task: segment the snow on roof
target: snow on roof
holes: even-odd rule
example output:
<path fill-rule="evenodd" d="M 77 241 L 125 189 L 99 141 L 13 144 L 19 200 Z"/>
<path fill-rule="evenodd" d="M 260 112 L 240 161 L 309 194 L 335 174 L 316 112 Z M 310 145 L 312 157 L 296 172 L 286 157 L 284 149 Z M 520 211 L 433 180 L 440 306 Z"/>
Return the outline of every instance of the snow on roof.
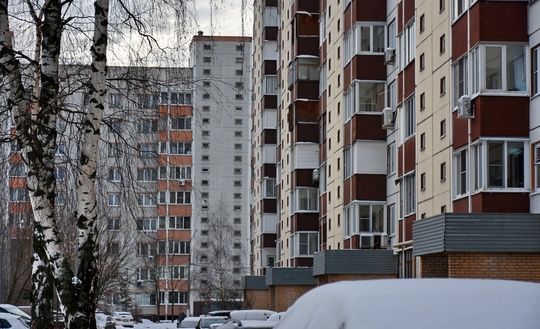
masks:
<path fill-rule="evenodd" d="M 323 285 L 308 292 L 298 299 L 289 309 L 283 320 L 274 329 L 348 329 L 367 328 L 371 329 L 402 328 L 427 329 L 476 329 L 480 328 L 501 329 L 540 329 L 540 284 L 528 282 L 474 279 L 389 279 L 383 280 L 344 281 Z"/>

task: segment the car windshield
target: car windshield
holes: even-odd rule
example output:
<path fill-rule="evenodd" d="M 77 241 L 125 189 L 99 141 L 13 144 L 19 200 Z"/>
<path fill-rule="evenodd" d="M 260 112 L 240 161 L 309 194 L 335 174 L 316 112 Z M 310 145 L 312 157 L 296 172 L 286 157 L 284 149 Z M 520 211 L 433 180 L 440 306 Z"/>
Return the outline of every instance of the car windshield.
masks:
<path fill-rule="evenodd" d="M 216 323 L 224 323 L 226 319 L 222 319 L 216 318 L 217 319 L 211 318 L 207 319 L 202 319 L 201 322 L 201 328 L 210 328 L 210 325 Z"/>

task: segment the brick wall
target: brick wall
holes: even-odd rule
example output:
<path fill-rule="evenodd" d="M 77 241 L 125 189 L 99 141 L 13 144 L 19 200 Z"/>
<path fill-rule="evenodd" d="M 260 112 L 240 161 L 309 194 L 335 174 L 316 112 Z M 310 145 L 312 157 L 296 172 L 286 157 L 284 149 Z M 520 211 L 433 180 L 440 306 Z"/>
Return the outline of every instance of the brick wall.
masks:
<path fill-rule="evenodd" d="M 398 277 L 394 274 L 388 275 L 390 274 L 331 274 L 329 275 L 321 275 L 317 277 L 318 285 L 322 285 L 328 283 L 349 280 L 359 280 L 380 279 L 394 279 Z"/>
<path fill-rule="evenodd" d="M 269 303 L 275 307 L 271 309 L 277 312 L 282 312 L 287 310 L 298 298 L 311 289 L 316 286 L 308 286 L 304 285 L 300 286 L 292 286 L 285 285 L 281 286 L 273 286 L 269 288 L 274 291 L 274 300 Z"/>
<path fill-rule="evenodd" d="M 448 278 L 448 255 L 443 253 L 438 254 L 434 254 L 426 255 L 421 257 L 421 265 L 420 276 L 423 278 Z"/>
<path fill-rule="evenodd" d="M 458 253 L 454 254 L 448 254 L 448 267 L 449 277 L 458 278 L 478 278 L 507 279 L 527 281 L 540 282 L 540 253 Z"/>
<path fill-rule="evenodd" d="M 269 292 L 268 288 L 263 290 L 244 290 L 244 306 L 243 304 L 244 309 L 269 309 Z"/>
<path fill-rule="evenodd" d="M 540 253 L 454 253 L 442 254 L 437 254 L 421 256 L 421 276 L 425 278 L 447 277 L 452 278 L 475 278 L 502 279 L 540 282 Z"/>

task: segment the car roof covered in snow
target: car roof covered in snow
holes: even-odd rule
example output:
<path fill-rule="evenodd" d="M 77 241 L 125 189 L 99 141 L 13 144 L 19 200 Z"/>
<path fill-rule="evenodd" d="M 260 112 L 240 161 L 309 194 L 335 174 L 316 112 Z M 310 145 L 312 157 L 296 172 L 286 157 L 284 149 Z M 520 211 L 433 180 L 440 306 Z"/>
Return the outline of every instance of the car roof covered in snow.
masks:
<path fill-rule="evenodd" d="M 475 329 L 479 328 L 502 329 L 540 329 L 540 283 L 499 280 L 467 279 L 389 279 L 382 280 L 344 281 L 322 285 L 309 291 L 302 296 L 288 309 L 287 314 L 277 325 L 275 329 L 354 329 L 367 328 L 372 329 L 403 328 L 426 329 Z"/>

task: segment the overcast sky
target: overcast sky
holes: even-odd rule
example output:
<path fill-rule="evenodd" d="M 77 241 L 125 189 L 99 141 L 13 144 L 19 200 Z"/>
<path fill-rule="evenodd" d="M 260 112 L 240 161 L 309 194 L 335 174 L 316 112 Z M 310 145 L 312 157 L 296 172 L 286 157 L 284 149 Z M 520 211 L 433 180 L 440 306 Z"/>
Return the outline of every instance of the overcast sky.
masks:
<path fill-rule="evenodd" d="M 203 31 L 205 35 L 238 36 L 252 36 L 253 16 L 252 0 L 194 0 L 197 12 L 196 23 L 196 28 Z"/>

